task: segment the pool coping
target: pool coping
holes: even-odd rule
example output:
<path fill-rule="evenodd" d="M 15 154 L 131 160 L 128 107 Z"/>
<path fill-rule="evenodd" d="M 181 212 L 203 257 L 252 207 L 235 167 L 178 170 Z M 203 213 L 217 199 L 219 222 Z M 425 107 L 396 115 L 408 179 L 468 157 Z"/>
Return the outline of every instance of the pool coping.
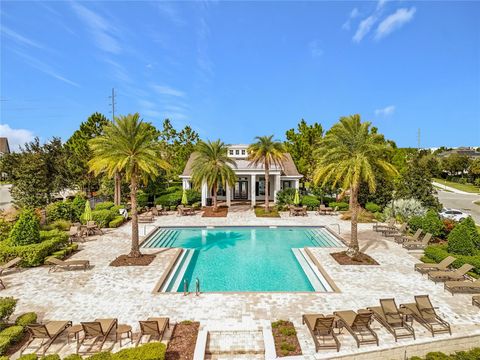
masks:
<path fill-rule="evenodd" d="M 176 264 L 181 254 L 183 253 L 184 249 L 182 248 L 169 248 L 177 251 L 176 252 L 176 253 L 171 260 L 166 269 L 160 278 L 157 282 L 152 292 L 153 293 L 163 293 L 160 290 L 166 280 L 172 271 Z"/>

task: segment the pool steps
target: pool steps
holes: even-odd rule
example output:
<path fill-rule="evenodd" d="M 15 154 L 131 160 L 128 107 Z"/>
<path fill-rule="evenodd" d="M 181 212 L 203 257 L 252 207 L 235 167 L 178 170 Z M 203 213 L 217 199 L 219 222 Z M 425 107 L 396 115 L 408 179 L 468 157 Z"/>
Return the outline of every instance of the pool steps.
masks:
<path fill-rule="evenodd" d="M 345 246 L 333 236 L 329 233 L 328 234 L 324 232 L 319 229 L 308 229 L 307 228 L 306 233 L 310 238 L 313 244 L 318 247 L 342 247 Z"/>
<path fill-rule="evenodd" d="M 305 252 L 304 249 L 298 248 L 292 248 L 293 253 L 308 279 L 314 290 L 314 291 L 319 292 L 332 291 L 332 289 L 328 290 L 328 284 L 324 284 L 320 279 L 323 277 L 315 266 L 311 261 L 309 257 Z"/>
<path fill-rule="evenodd" d="M 161 286 L 158 292 L 176 292 L 180 285 L 184 275 L 192 258 L 195 251 L 194 249 L 183 249 L 182 254 L 178 258 L 175 264 L 171 270 L 169 276 L 165 280 Z"/>
<path fill-rule="evenodd" d="M 146 241 L 141 247 L 148 248 L 161 248 L 172 247 L 172 246 L 176 239 L 180 235 L 178 231 L 171 229 L 159 229 L 159 231 L 152 235 L 151 238 Z"/>

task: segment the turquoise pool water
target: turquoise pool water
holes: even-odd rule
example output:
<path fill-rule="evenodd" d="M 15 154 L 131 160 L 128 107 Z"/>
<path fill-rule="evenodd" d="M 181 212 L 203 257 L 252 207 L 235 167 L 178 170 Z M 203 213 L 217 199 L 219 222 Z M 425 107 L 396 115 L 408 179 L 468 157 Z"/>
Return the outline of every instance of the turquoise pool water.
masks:
<path fill-rule="evenodd" d="M 144 242 L 143 247 L 178 247 L 194 250 L 186 262 L 178 266 L 176 277 L 172 279 L 169 291 L 184 291 L 184 279 L 189 283 L 189 291 L 195 291 L 195 280 L 199 279 L 201 292 L 222 291 L 315 291 L 291 248 L 299 248 L 319 246 L 324 247 L 338 247 L 343 245 L 324 228 L 300 228 L 290 227 L 268 228 L 257 227 L 253 228 L 190 228 L 160 229 L 151 237 Z"/>

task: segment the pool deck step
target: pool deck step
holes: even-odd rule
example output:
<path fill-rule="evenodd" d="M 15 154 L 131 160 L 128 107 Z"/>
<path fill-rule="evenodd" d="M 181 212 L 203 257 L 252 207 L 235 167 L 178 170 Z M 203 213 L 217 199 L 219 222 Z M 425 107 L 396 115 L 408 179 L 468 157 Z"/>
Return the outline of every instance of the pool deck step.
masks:
<path fill-rule="evenodd" d="M 296 248 L 292 248 L 292 251 L 298 262 L 299 263 L 313 288 L 317 292 L 324 292 L 327 290 L 320 280 L 318 276 L 322 277 L 322 275 L 315 271 L 315 265 L 309 261 L 309 256 L 304 251 L 304 249 Z"/>

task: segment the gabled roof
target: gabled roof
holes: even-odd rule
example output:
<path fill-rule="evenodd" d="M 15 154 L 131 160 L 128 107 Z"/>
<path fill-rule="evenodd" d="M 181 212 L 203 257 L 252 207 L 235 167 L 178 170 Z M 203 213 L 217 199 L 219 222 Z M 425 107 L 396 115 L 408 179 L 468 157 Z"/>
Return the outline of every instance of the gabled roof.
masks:
<path fill-rule="evenodd" d="M 0 153 L 3 154 L 9 154 L 10 152 L 10 150 L 8 140 L 6 137 L 0 137 Z"/>
<path fill-rule="evenodd" d="M 290 154 L 285 152 L 285 158 L 282 165 L 282 176 L 302 176 L 298 171 L 294 162 Z M 238 162 L 237 163 L 237 169 L 263 170 L 263 166 L 251 166 L 249 161 L 245 159 L 238 159 L 234 161 Z M 189 158 L 186 164 L 183 172 L 181 176 L 183 177 L 187 177 L 191 176 L 192 165 L 196 157 L 196 153 L 192 153 Z M 278 170 L 274 165 L 271 170 Z"/>

